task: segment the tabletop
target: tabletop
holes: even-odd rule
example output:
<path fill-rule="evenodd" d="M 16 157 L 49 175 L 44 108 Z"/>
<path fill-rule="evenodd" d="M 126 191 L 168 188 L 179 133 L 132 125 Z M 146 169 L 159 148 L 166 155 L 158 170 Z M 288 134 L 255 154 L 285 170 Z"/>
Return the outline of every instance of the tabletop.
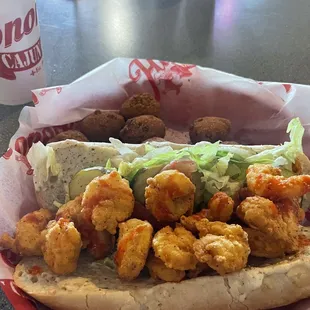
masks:
<path fill-rule="evenodd" d="M 103 63 L 116 57 L 150 58 L 202 65 L 258 80 L 281 81 L 309 84 L 310 76 L 310 33 L 308 29 L 310 6 L 310 0 L 187 0 L 37 0 L 37 7 L 39 15 L 46 73 L 49 86 L 67 84 Z M 0 105 L 0 155 L 5 152 L 10 138 L 18 127 L 18 117 L 22 106 L 10 107 Z M 0 298 L 0 309 L 12 309 L 1 293 Z"/>

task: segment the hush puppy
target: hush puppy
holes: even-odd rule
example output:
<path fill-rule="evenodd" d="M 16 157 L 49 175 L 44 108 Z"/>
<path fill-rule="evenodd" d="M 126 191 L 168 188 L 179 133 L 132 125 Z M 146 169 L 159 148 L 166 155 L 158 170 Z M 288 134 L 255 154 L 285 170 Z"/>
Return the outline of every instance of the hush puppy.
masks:
<path fill-rule="evenodd" d="M 88 116 L 82 120 L 79 126 L 80 131 L 85 134 L 87 138 L 91 141 L 96 142 L 108 142 L 109 137 L 118 138 L 120 131 L 125 124 L 124 118 L 120 115 L 114 112 L 105 111 L 101 111 L 97 110 L 92 114 Z"/>
<path fill-rule="evenodd" d="M 152 115 L 142 115 L 130 119 L 126 121 L 124 128 L 120 131 L 120 137 L 123 142 L 137 144 L 141 143 L 146 140 L 154 137 L 158 137 L 163 138 L 165 135 L 165 125 L 162 120 Z"/>
<path fill-rule="evenodd" d="M 228 119 L 216 117 L 202 117 L 204 118 L 199 118 L 195 120 L 189 129 L 190 138 L 192 143 L 196 143 L 202 141 L 208 141 L 213 143 L 219 140 L 226 140 L 231 128 L 231 123 Z"/>
<path fill-rule="evenodd" d="M 122 105 L 121 110 L 120 108 L 120 113 L 125 119 L 129 119 L 137 116 L 144 115 L 150 115 L 159 116 L 160 108 L 160 104 L 151 94 L 145 93 L 141 93 L 143 94 L 138 94 L 131 97 L 126 100 Z"/>
<path fill-rule="evenodd" d="M 84 134 L 79 131 L 75 130 L 69 130 L 60 133 L 53 137 L 54 138 L 49 139 L 47 143 L 49 143 L 61 141 L 68 139 L 71 139 L 83 142 L 87 142 L 89 141 Z"/>

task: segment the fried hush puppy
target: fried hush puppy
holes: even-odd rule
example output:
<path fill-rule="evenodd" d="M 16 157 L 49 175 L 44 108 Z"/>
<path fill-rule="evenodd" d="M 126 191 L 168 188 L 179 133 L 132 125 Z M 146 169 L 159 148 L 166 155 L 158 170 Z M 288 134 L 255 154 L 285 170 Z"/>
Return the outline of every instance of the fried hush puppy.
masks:
<path fill-rule="evenodd" d="M 154 137 L 164 138 L 166 129 L 164 122 L 160 119 L 152 115 L 142 115 L 127 120 L 125 125 L 120 132 L 120 137 L 123 142 L 127 143 L 138 144 L 144 141 Z"/>
<path fill-rule="evenodd" d="M 45 230 L 42 231 L 42 245 L 41 247 L 43 255 L 45 261 L 49 267 L 55 274 L 62 275 L 68 274 L 75 271 L 77 267 L 77 264 L 81 249 L 82 245 L 81 235 L 75 227 L 73 222 L 62 218 L 57 221 L 50 221 Z"/>
<path fill-rule="evenodd" d="M 133 280 L 138 276 L 145 265 L 149 250 L 151 246 L 152 236 L 153 232 L 153 228 L 147 221 L 143 221 L 136 219 L 131 219 L 123 223 L 119 224 L 119 236 L 115 258 L 115 262 L 117 267 L 118 276 L 122 279 L 129 280 Z"/>
<path fill-rule="evenodd" d="M 92 223 L 97 231 L 101 231 L 106 230 L 113 235 L 116 234 L 116 229 L 119 223 L 128 219 L 132 214 L 134 207 L 134 196 L 127 180 L 123 179 L 115 170 L 110 173 L 96 178 L 88 184 L 83 195 L 82 204 L 83 208 L 82 213 L 83 220 L 88 223 Z"/>
<path fill-rule="evenodd" d="M 190 137 L 192 143 L 196 143 L 202 141 L 208 141 L 213 143 L 219 140 L 226 140 L 230 131 L 231 127 L 231 123 L 228 119 L 217 117 L 202 117 L 204 118 L 199 118 L 194 121 L 191 125 L 189 129 L 189 133 Z"/>
<path fill-rule="evenodd" d="M 41 233 L 45 228 L 49 221 L 52 220 L 53 216 L 52 212 L 47 209 L 40 209 L 40 210 L 29 213 L 24 216 L 17 222 L 16 227 L 16 231 L 13 239 L 7 232 L 3 234 L 0 239 L 0 246 L 4 248 L 11 249 L 15 253 L 24 256 L 38 256 L 42 255 L 41 246 Z"/>
<path fill-rule="evenodd" d="M 169 221 L 174 222 L 179 220 L 182 215 L 187 213 L 191 214 L 193 209 L 194 203 L 195 187 L 188 177 L 187 177 L 182 173 L 176 170 L 166 170 L 147 180 L 148 185 L 145 190 L 145 195 L 146 207 L 158 221 Z"/>
<path fill-rule="evenodd" d="M 141 93 L 143 94 L 138 94 L 131 97 L 126 100 L 122 105 L 120 110 L 120 114 L 126 119 L 128 119 L 142 115 L 150 115 L 157 116 L 158 118 L 160 111 L 160 104 L 151 94 L 147 93 Z"/>
<path fill-rule="evenodd" d="M 119 138 L 120 131 L 123 127 L 125 125 L 125 121 L 123 117 L 119 114 L 115 112 L 103 111 L 98 110 L 86 117 L 81 121 L 79 125 L 79 129 L 90 141 L 97 142 L 108 142 L 110 137 Z"/>
<path fill-rule="evenodd" d="M 62 141 L 69 139 L 70 139 L 83 142 L 87 142 L 89 141 L 85 135 L 79 131 L 75 130 L 67 130 L 69 131 L 65 131 L 58 134 L 49 140 L 48 141 L 47 143 Z"/>

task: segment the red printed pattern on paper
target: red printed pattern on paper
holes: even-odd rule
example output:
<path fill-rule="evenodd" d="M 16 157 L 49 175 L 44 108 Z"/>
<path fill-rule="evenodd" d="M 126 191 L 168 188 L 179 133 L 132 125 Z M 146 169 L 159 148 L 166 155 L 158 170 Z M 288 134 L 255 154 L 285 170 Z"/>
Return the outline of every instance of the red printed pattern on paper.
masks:
<path fill-rule="evenodd" d="M 42 89 L 39 94 L 39 95 L 43 97 L 44 96 L 45 96 L 47 92 L 54 91 L 56 91 L 57 94 L 60 94 L 62 90 L 62 87 L 58 86 L 59 87 L 55 87 L 46 89 Z M 37 105 L 39 103 L 39 99 L 35 93 L 32 93 L 32 100 L 35 105 Z"/>
<path fill-rule="evenodd" d="M 13 151 L 10 147 L 3 155 L 3 158 L 7 160 L 10 159 L 11 155 L 12 156 Z"/>
<path fill-rule="evenodd" d="M 181 86 L 183 85 L 182 78 L 186 77 L 190 77 L 193 73 L 189 70 L 195 67 L 195 65 L 183 64 L 179 64 L 177 63 L 164 61 L 146 60 L 147 64 L 138 59 L 133 59 L 129 65 L 129 76 L 131 80 L 135 82 L 139 81 L 143 74 L 146 76 L 154 92 L 154 95 L 157 100 L 160 100 L 160 90 L 158 86 L 162 81 L 164 83 L 163 88 L 163 93 L 165 94 L 169 91 L 174 90 L 178 96 Z"/>
<path fill-rule="evenodd" d="M 60 133 L 74 128 L 75 123 L 68 124 L 59 126 L 49 127 L 44 128 L 39 131 L 30 133 L 27 137 L 22 136 L 17 138 L 15 141 L 14 150 L 18 153 L 15 157 L 15 160 L 21 162 L 26 166 L 28 175 L 33 175 L 33 170 L 26 156 L 33 143 L 41 141 L 42 143 L 46 144 L 48 140 L 52 138 L 56 135 Z M 5 154 L 2 157 L 7 160 L 10 159 L 13 153 L 13 149 L 9 148 Z"/>
<path fill-rule="evenodd" d="M 3 291 L 15 310 L 32 310 L 36 309 L 20 289 L 15 286 L 13 280 L 7 279 L 2 279 L 4 280 L 0 280 L 0 285 Z"/>
<path fill-rule="evenodd" d="M 5 250 L 1 250 L 1 257 L 3 260 L 9 267 L 14 268 L 20 262 L 21 258 L 18 254 L 15 253 L 8 249 L 3 249 Z"/>
<path fill-rule="evenodd" d="M 57 94 L 61 93 L 62 89 L 63 88 L 59 86 L 57 87 L 52 88 L 44 89 L 38 94 L 41 96 L 45 96 L 47 92 L 49 92 L 55 90 L 56 90 Z"/>
<path fill-rule="evenodd" d="M 286 93 L 289 93 L 292 87 L 292 85 L 290 84 L 282 84 L 286 91 Z"/>

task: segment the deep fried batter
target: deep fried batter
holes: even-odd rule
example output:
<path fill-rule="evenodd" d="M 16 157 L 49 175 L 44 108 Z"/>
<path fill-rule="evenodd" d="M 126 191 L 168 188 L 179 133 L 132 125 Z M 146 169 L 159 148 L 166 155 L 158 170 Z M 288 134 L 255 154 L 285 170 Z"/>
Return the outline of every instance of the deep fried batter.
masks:
<path fill-rule="evenodd" d="M 120 137 L 123 142 L 136 144 L 141 143 L 146 140 L 151 138 L 156 137 L 164 138 L 166 131 L 165 125 L 163 121 L 155 116 L 149 115 L 142 115 L 127 120 L 124 126 L 120 132 Z"/>
<path fill-rule="evenodd" d="M 106 230 L 112 234 L 115 234 L 118 223 L 122 222 L 129 218 L 133 211 L 134 205 L 134 196 L 127 180 L 121 178 L 121 177 L 115 170 L 109 174 L 96 178 L 90 182 L 85 191 L 83 196 L 82 205 L 83 206 L 82 213 L 83 219 L 93 224 L 96 230 L 101 231 Z"/>
<path fill-rule="evenodd" d="M 137 116 L 144 115 L 150 115 L 159 116 L 160 108 L 160 104 L 151 94 L 147 93 L 140 93 L 142 94 L 138 94 L 134 95 L 126 100 L 122 105 L 120 110 L 120 114 L 126 119 L 129 119 Z"/>
<path fill-rule="evenodd" d="M 23 256 L 33 256 L 42 255 L 41 248 L 41 231 L 45 228 L 48 223 L 53 217 L 52 212 L 47 209 L 41 209 L 27 214 L 18 221 L 16 225 L 16 230 L 14 238 L 13 238 L 6 233 L 1 236 L 0 243 L 1 247 L 10 249 L 14 252 Z"/>
<path fill-rule="evenodd" d="M 217 117 L 203 117 L 195 120 L 189 129 L 189 133 L 190 137 L 192 143 L 196 143 L 200 141 L 206 141 L 215 142 L 219 140 L 226 140 L 230 131 L 231 127 L 231 123 L 228 119 Z"/>
<path fill-rule="evenodd" d="M 116 255 L 115 256 L 115 262 L 117 266 L 117 270 L 118 274 L 121 279 L 131 280 L 135 279 L 143 268 L 145 264 L 151 244 L 152 239 L 153 229 L 151 225 L 147 221 L 143 221 L 136 219 L 131 219 L 126 222 L 119 224 L 120 229 Z"/>
<path fill-rule="evenodd" d="M 195 214 L 188 216 L 182 215 L 180 219 L 181 224 L 188 230 L 192 232 L 193 233 L 197 233 L 198 231 L 196 225 L 196 223 L 200 221 L 202 219 L 207 218 L 208 212 L 208 210 L 206 209 L 202 209 L 201 211 Z"/>
<path fill-rule="evenodd" d="M 173 230 L 170 226 L 166 226 L 155 234 L 152 242 L 152 246 L 155 252 L 155 256 L 161 259 L 165 263 L 166 267 L 178 270 L 188 270 L 196 268 L 197 260 L 194 254 L 193 248 L 193 244 L 196 240 L 192 233 L 188 231 L 183 227 L 177 227 Z"/>
<path fill-rule="evenodd" d="M 223 192 L 216 192 L 209 201 L 208 204 L 208 219 L 215 221 L 227 222 L 231 217 L 232 213 L 233 213 L 234 203 L 233 199 Z"/>
<path fill-rule="evenodd" d="M 246 232 L 238 225 L 230 225 L 220 222 L 210 222 L 207 220 L 202 220 L 197 224 L 197 228 L 200 232 L 202 238 L 195 242 L 193 246 L 195 255 L 200 262 L 208 264 L 213 269 L 217 271 L 221 275 L 241 270 L 246 266 L 250 250 Z"/>
<path fill-rule="evenodd" d="M 152 278 L 156 280 L 158 279 L 161 280 L 168 282 L 179 282 L 186 276 L 185 271 L 177 270 L 170 268 L 166 267 L 163 261 L 153 255 L 149 255 L 146 265 L 149 271 Z"/>
<path fill-rule="evenodd" d="M 76 270 L 82 244 L 81 238 L 80 234 L 74 226 L 74 223 L 62 218 L 57 221 L 50 221 L 46 229 L 47 230 L 42 231 L 42 251 L 44 259 L 47 264 L 53 272 L 57 274 L 62 275 L 68 274 Z"/>
<path fill-rule="evenodd" d="M 203 273 L 207 272 L 208 271 L 213 270 L 208 266 L 209 265 L 204 263 L 198 262 L 195 269 L 194 270 L 190 270 L 186 273 L 187 277 L 192 279 L 197 277 Z"/>
<path fill-rule="evenodd" d="M 105 257 L 110 254 L 114 246 L 115 237 L 105 230 L 101 231 L 96 231 L 92 223 L 87 222 L 83 220 L 81 211 L 82 209 L 82 193 L 81 195 L 63 205 L 56 214 L 56 221 L 61 218 L 67 219 L 70 221 L 74 222 L 76 228 L 81 234 L 83 244 L 83 248 L 87 247 L 88 252 L 96 259 L 101 259 Z"/>
<path fill-rule="evenodd" d="M 252 228 L 260 231 L 268 236 L 276 239 L 285 243 L 286 250 L 290 252 L 295 251 L 298 247 L 298 236 L 300 215 L 298 203 L 295 201 L 287 199 L 276 203 L 277 204 L 266 198 L 256 196 L 247 198 L 237 207 L 237 214 L 239 218 Z"/>
<path fill-rule="evenodd" d="M 179 220 L 182 215 L 186 213 L 192 213 L 194 203 L 195 187 L 188 177 L 176 170 L 167 170 L 158 174 L 153 178 L 149 178 L 147 181 L 148 185 L 145 190 L 146 208 L 150 210 L 154 217 L 159 221 L 171 221 L 173 222 Z"/>
<path fill-rule="evenodd" d="M 75 130 L 67 130 L 69 131 L 65 131 L 58 134 L 49 140 L 47 143 L 62 141 L 69 139 L 75 140 L 78 141 L 87 142 L 89 141 L 84 134 L 79 131 Z"/>
<path fill-rule="evenodd" d="M 310 175 L 304 175 L 292 176 L 288 178 L 281 176 L 281 171 L 279 168 L 275 168 L 270 165 L 260 164 L 255 164 L 248 167 L 246 179 L 247 179 L 247 185 L 250 191 L 259 196 L 275 199 L 276 198 L 293 198 L 300 197 L 304 195 L 310 191 Z"/>
<path fill-rule="evenodd" d="M 71 200 L 65 204 L 60 207 L 56 214 L 56 221 L 61 218 L 67 219 L 74 222 L 76 226 L 81 220 L 80 217 L 81 216 L 82 204 L 82 193 L 79 197 L 78 195 L 74 200 Z"/>
<path fill-rule="evenodd" d="M 289 254 L 290 252 L 286 250 L 285 243 L 272 237 L 267 235 L 261 231 L 250 228 L 244 228 L 248 235 L 248 239 L 251 251 L 251 256 L 270 258 L 274 258 L 283 257 L 286 253 Z"/>
<path fill-rule="evenodd" d="M 124 118 L 119 114 L 115 112 L 109 111 L 104 111 L 96 110 L 95 112 L 89 115 L 82 120 L 79 124 L 79 128 L 84 135 L 91 141 L 96 142 L 108 142 L 110 137 L 118 138 L 121 130 L 125 124 Z"/>

